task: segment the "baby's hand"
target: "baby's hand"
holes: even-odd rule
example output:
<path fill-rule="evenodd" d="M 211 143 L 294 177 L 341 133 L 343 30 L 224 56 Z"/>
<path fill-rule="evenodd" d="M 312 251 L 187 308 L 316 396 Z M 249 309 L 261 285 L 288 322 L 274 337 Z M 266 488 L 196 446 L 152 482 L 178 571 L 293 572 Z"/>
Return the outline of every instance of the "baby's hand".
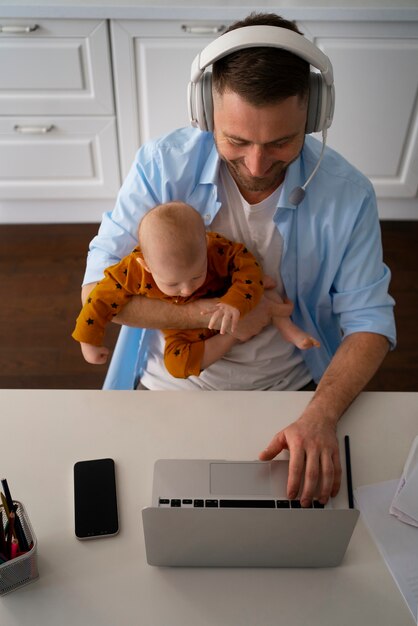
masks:
<path fill-rule="evenodd" d="M 227 332 L 234 333 L 240 316 L 240 313 L 238 309 L 227 304 L 220 302 L 213 309 L 214 312 L 211 317 L 208 326 L 209 329 L 219 328 L 221 336 Z"/>
<path fill-rule="evenodd" d="M 265 289 L 274 289 L 277 285 L 273 278 L 268 275 L 265 274 L 263 277 L 263 285 Z"/>
<path fill-rule="evenodd" d="M 97 364 L 97 365 L 106 363 L 110 350 L 104 346 L 96 346 L 88 343 L 80 342 L 82 353 L 84 357 L 87 362 L 93 364 Z"/>

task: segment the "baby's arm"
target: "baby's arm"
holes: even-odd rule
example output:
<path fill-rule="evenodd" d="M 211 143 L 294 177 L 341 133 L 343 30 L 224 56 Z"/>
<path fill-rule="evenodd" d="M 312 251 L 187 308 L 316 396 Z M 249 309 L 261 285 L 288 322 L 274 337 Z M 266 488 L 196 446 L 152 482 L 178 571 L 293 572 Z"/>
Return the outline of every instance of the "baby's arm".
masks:
<path fill-rule="evenodd" d="M 253 254 L 246 248 L 244 244 L 231 242 L 227 240 L 223 240 L 225 250 L 223 254 L 216 258 L 216 263 L 227 263 L 227 270 L 231 280 L 231 284 L 228 290 L 220 299 L 220 304 L 226 304 L 237 309 L 242 317 L 251 310 L 259 303 L 264 291 L 262 270 Z M 237 317 L 235 324 L 239 321 Z"/>
<path fill-rule="evenodd" d="M 128 271 L 130 257 L 125 257 L 121 262 L 105 270 L 105 276 L 94 288 L 90 293 L 77 319 L 72 336 L 76 341 L 80 342 L 83 355 L 86 361 L 93 364 L 102 364 L 106 362 L 109 351 L 103 344 L 106 325 L 129 300 L 133 292 L 131 285 L 132 280 L 131 275 Z M 132 266 L 139 271 L 140 264 L 136 263 Z"/>
<path fill-rule="evenodd" d="M 201 371 L 224 356 L 238 341 L 237 339 L 228 334 L 221 335 L 217 332 L 203 328 L 204 329 L 184 330 L 164 330 L 165 342 L 164 363 L 169 373 L 176 378 L 186 378 L 193 375 L 199 376 Z"/>
<path fill-rule="evenodd" d="M 98 365 L 106 363 L 110 350 L 104 346 L 98 346 L 82 342 L 80 342 L 80 346 L 85 360 L 89 363 Z"/>
<path fill-rule="evenodd" d="M 209 307 L 204 306 L 201 315 L 211 315 L 208 325 L 208 329 L 218 329 L 221 335 L 235 332 L 239 319 L 255 307 L 259 302 L 264 292 L 262 271 L 256 259 L 243 244 L 230 241 L 216 233 L 211 233 L 212 238 L 209 247 L 209 254 L 211 271 L 226 283 L 230 283 L 229 288 L 219 299 L 218 303 Z"/>
<path fill-rule="evenodd" d="M 284 339 L 290 343 L 292 343 L 301 350 L 306 350 L 315 347 L 319 347 L 320 343 L 316 339 L 294 324 L 290 317 L 273 317 L 272 322 L 274 325 L 280 332 Z M 277 292 L 273 290 L 266 290 L 265 295 L 270 299 L 278 303 L 284 302 Z"/>

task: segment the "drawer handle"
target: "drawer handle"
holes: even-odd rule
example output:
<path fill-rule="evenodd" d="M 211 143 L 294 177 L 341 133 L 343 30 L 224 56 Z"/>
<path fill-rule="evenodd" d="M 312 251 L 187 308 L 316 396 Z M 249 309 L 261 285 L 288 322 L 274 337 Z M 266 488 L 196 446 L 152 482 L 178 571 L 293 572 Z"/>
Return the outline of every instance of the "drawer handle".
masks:
<path fill-rule="evenodd" d="M 35 24 L 33 25 L 22 26 L 16 25 L 3 25 L 5 26 L 0 25 L 0 32 L 8 34 L 21 34 L 30 33 L 35 31 L 39 29 L 39 25 Z"/>
<path fill-rule="evenodd" d="M 218 34 L 223 32 L 227 29 L 225 25 L 215 26 L 192 26 L 184 24 L 181 27 L 184 32 L 192 34 L 202 35 L 211 34 Z"/>
<path fill-rule="evenodd" d="M 35 135 L 48 133 L 52 131 L 54 127 L 53 125 L 45 126 L 27 126 L 15 125 L 14 128 L 15 132 L 22 134 L 31 134 Z"/>

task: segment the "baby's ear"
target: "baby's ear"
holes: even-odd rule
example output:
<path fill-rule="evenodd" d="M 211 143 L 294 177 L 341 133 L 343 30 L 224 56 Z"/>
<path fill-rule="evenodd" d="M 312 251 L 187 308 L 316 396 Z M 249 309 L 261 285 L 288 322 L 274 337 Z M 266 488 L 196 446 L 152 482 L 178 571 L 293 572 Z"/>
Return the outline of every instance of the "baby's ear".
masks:
<path fill-rule="evenodd" d="M 145 260 L 140 257 L 137 257 L 136 259 L 139 264 L 148 272 L 151 273 L 149 268 L 146 263 Z"/>

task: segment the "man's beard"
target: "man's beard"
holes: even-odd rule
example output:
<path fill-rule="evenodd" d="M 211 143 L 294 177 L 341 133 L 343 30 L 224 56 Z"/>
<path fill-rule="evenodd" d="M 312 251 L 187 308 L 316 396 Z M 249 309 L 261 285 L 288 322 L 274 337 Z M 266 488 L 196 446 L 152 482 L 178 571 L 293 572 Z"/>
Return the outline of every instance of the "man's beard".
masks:
<path fill-rule="evenodd" d="M 225 162 L 232 176 L 239 188 L 245 191 L 252 192 L 259 192 L 274 191 L 283 181 L 288 164 L 283 162 L 275 162 L 266 176 L 261 177 L 257 177 L 246 175 L 242 172 L 241 163 L 239 160 L 233 161 L 229 161 L 220 155 L 222 160 Z"/>

